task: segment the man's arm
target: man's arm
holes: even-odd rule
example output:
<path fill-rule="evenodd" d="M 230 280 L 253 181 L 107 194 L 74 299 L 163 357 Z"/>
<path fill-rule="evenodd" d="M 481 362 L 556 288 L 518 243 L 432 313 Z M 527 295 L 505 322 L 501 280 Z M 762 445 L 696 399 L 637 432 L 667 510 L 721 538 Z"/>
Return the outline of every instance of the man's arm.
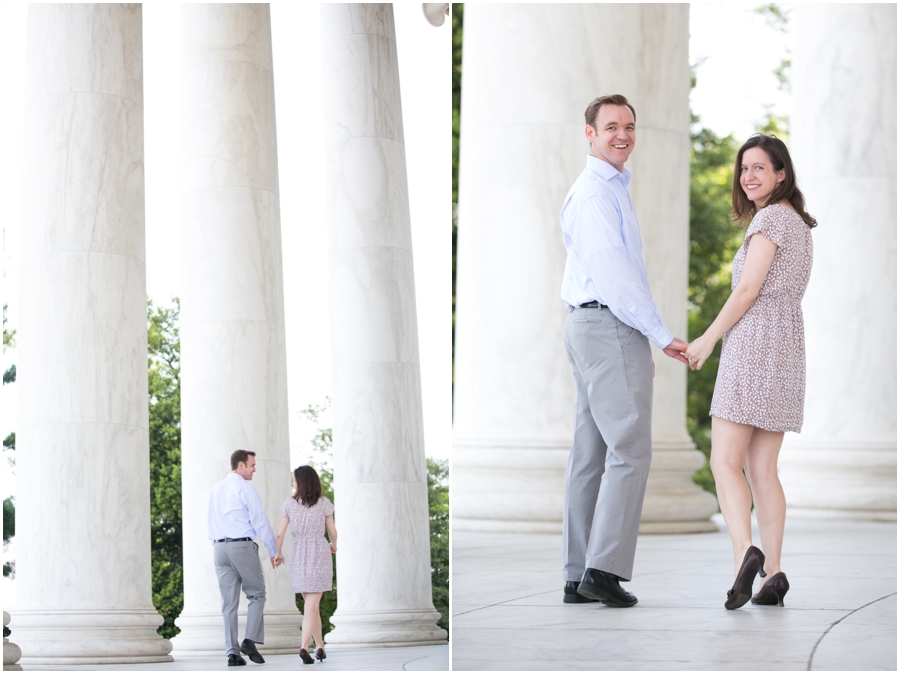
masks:
<path fill-rule="evenodd" d="M 580 205 L 580 212 L 576 216 L 579 222 L 570 228 L 569 235 L 572 241 L 572 247 L 584 268 L 598 289 L 602 288 L 603 299 L 616 317 L 645 335 L 669 356 L 687 362 L 679 353 L 688 345 L 673 335 L 665 326 L 658 310 L 649 293 L 649 283 L 642 268 L 638 268 L 630 258 L 620 227 L 619 212 L 610 200 L 595 194 Z"/>
<path fill-rule="evenodd" d="M 273 561 L 273 569 L 277 550 L 276 551 L 275 537 L 258 492 L 250 484 L 246 484 L 245 494 L 247 494 L 247 504 L 250 518 L 250 522 L 257 536 L 262 539 Z"/>

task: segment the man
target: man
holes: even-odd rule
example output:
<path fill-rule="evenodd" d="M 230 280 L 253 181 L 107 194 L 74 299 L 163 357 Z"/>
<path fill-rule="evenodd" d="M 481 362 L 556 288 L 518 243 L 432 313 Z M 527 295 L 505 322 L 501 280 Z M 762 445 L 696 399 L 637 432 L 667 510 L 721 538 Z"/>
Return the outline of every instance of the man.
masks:
<path fill-rule="evenodd" d="M 635 111 L 623 95 L 597 97 L 587 108 L 585 134 L 591 146 L 586 167 L 567 195 L 560 215 L 567 256 L 561 295 L 570 310 L 563 337 L 576 384 L 574 439 L 566 471 L 563 550 L 564 603 L 599 601 L 614 607 L 634 606 L 638 599 L 619 584 L 631 579 L 640 518 L 651 457 L 651 417 L 653 365 L 649 342 L 653 342 L 669 356 L 687 363 L 682 353 L 689 345 L 666 329 L 651 296 L 643 258 L 639 226 L 627 189 L 631 174 L 623 167 L 635 145 Z"/>
<path fill-rule="evenodd" d="M 231 456 L 231 473 L 215 485 L 210 495 L 208 510 L 208 537 L 213 541 L 215 566 L 221 595 L 228 666 L 242 666 L 247 664 L 239 653 L 247 655 L 255 663 L 265 663 L 256 647 L 256 643 L 264 643 L 264 623 L 265 587 L 256 538 L 262 538 L 268 551 L 273 570 L 277 566 L 275 559 L 276 554 L 275 537 L 258 493 L 250 483 L 256 468 L 255 452 L 238 449 Z M 238 646 L 238 627 L 237 614 L 241 588 L 249 600 L 245 638 Z"/>

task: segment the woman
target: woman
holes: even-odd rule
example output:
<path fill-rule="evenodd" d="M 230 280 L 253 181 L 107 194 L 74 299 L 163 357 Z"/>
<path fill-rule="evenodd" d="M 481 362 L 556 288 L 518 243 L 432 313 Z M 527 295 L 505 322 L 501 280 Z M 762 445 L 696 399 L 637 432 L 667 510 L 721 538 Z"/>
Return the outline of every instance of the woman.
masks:
<path fill-rule="evenodd" d="M 320 662 L 326 658 L 319 609 L 322 592 L 333 590 L 333 568 L 331 555 L 336 553 L 337 534 L 333 517 L 334 508 L 330 501 L 323 495 L 319 476 L 311 466 L 300 466 L 293 472 L 292 485 L 295 493 L 281 506 L 282 516 L 276 535 L 276 565 L 283 563 L 282 546 L 285 533 L 290 523 L 292 538 L 290 569 L 293 592 L 302 594 L 304 601 L 300 656 L 305 664 L 313 664 L 314 660 L 308 651 L 312 637 L 317 645 L 315 656 Z M 329 541 L 323 536 L 327 529 Z"/>
<path fill-rule="evenodd" d="M 804 198 L 796 184 L 794 170 L 786 145 L 773 136 L 754 135 L 739 150 L 735 164 L 732 199 L 735 220 L 742 224 L 753 218 L 733 263 L 732 293 L 713 324 L 684 351 L 692 370 L 699 370 L 724 335 L 721 357 L 710 413 L 712 420 L 711 468 L 714 475 L 719 503 L 733 544 L 736 578 L 725 603 L 726 609 L 735 609 L 750 601 L 755 574 L 770 578 L 752 598 L 753 604 L 782 604 L 790 585 L 780 566 L 785 514 L 785 498 L 777 473 L 777 460 L 785 431 L 801 431 L 805 385 L 805 350 L 801 301 L 809 279 L 812 261 L 811 229 L 817 222 L 805 211 Z M 752 545 L 750 516 L 751 505 L 755 506 L 762 550 Z"/>

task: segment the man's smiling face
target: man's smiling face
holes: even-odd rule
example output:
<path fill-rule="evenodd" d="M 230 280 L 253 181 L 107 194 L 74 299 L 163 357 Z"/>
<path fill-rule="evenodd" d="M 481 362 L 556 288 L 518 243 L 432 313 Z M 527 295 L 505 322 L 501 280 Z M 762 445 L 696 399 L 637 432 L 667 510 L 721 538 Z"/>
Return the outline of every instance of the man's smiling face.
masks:
<path fill-rule="evenodd" d="M 633 114 L 628 106 L 607 104 L 600 106 L 593 124 L 585 126 L 585 134 L 590 143 L 592 155 L 612 165 L 621 172 L 634 147 L 635 141 L 635 122 Z"/>

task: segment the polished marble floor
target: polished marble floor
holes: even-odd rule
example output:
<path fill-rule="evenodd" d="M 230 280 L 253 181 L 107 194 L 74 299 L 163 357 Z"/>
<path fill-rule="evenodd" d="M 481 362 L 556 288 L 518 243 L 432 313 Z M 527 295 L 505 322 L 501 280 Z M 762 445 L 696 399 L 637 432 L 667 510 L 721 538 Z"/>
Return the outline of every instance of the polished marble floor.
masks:
<path fill-rule="evenodd" d="M 228 667 L 225 656 L 214 658 L 184 658 L 168 663 L 121 665 L 50 666 L 40 665 L 24 665 L 24 671 L 85 671 L 106 672 L 129 671 L 213 671 L 224 670 L 246 674 L 262 674 L 268 671 L 307 671 L 320 674 L 325 671 L 448 671 L 449 649 L 447 645 L 391 648 L 355 649 L 328 649 L 326 661 L 305 667 L 297 655 L 265 655 L 266 663 L 257 665 L 249 662 L 245 667 Z"/>
<path fill-rule="evenodd" d="M 788 519 L 782 565 L 791 583 L 784 608 L 748 605 L 730 612 L 722 607 L 732 579 L 731 546 L 722 521 L 718 515 L 719 533 L 684 535 L 646 535 L 639 538 L 634 578 L 624 586 L 640 599 L 635 607 L 619 610 L 596 604 L 562 604 L 560 535 L 537 534 L 452 532 L 452 667 L 455 671 L 474 670 L 897 670 L 897 523 Z"/>

